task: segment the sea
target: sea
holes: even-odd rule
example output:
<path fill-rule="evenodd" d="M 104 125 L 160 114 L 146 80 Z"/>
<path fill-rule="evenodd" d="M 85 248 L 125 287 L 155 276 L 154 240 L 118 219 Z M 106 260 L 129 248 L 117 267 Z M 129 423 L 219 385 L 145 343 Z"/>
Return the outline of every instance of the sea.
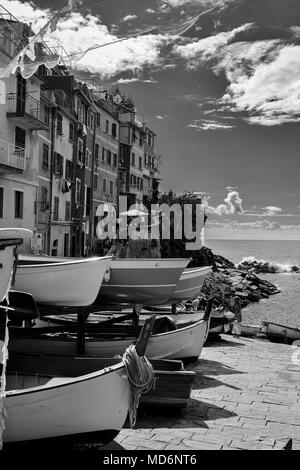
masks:
<path fill-rule="evenodd" d="M 273 295 L 268 298 L 252 304 L 242 310 L 242 322 L 246 324 L 256 325 L 260 325 L 262 320 L 266 320 L 294 327 L 300 327 L 300 273 L 291 273 L 291 267 L 296 266 L 300 267 L 300 241 L 276 240 L 217 240 L 207 239 L 204 244 L 215 253 L 223 256 L 236 264 L 246 258 L 268 261 L 278 271 L 274 274 L 258 274 L 258 277 L 268 280 L 274 284 L 280 289 L 280 293 Z"/>

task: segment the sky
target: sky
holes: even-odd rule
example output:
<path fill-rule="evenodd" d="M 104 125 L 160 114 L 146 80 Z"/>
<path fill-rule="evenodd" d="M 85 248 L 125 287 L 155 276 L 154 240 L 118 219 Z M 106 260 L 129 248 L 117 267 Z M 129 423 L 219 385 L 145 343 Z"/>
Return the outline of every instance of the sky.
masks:
<path fill-rule="evenodd" d="M 108 89 L 118 86 L 121 91 L 132 96 L 139 114 L 156 133 L 156 148 L 161 157 L 161 190 L 194 191 L 202 192 L 208 216 L 206 238 L 281 239 L 300 239 L 300 168 L 299 145 L 300 106 L 300 0 L 84 0 L 79 2 L 72 13 L 64 17 L 47 39 L 50 44 L 62 44 L 69 55 L 97 44 L 103 44 L 140 31 L 145 32 L 138 37 L 91 51 L 79 60 L 72 60 L 71 65 L 75 76 Z M 0 0 L 2 4 L 20 20 L 32 23 L 35 32 L 43 25 L 54 11 L 63 7 L 68 0 L 36 1 Z"/>

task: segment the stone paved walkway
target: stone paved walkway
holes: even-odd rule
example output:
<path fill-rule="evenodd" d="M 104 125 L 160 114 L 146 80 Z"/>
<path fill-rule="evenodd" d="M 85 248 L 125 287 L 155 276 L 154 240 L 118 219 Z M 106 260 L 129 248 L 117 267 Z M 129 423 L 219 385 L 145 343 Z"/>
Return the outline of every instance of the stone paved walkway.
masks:
<path fill-rule="evenodd" d="M 221 341 L 208 344 L 203 350 L 198 362 L 187 367 L 197 373 L 189 403 L 185 410 L 176 413 L 160 409 L 153 409 L 149 412 L 139 412 L 137 423 L 134 429 L 123 429 L 114 441 L 106 449 L 183 450 L 211 449 L 216 450 L 239 449 L 282 449 L 289 438 L 293 438 L 293 449 L 300 449 L 300 352 L 297 361 L 292 362 L 292 354 L 297 350 L 295 346 L 272 343 L 264 340 L 243 338 L 236 339 L 223 334 Z"/>

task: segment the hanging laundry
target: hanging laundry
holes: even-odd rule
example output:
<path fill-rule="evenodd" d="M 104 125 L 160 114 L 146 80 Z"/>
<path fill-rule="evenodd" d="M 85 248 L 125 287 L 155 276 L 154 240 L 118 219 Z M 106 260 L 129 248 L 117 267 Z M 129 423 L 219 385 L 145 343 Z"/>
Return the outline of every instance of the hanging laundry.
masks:
<path fill-rule="evenodd" d="M 39 31 L 38 33 L 30 37 L 28 43 L 9 63 L 6 67 L 0 68 L 0 78 L 6 78 L 15 73 L 18 67 L 20 66 L 23 78 L 28 78 L 33 75 L 40 65 L 45 65 L 48 69 L 58 64 L 57 59 L 49 58 L 42 61 L 31 64 L 24 64 L 24 56 L 36 59 L 34 44 L 42 42 L 44 37 L 48 31 L 52 32 L 56 29 L 59 19 L 67 13 L 71 12 L 77 3 L 77 0 L 68 0 L 67 5 L 54 14 L 48 21 Z"/>
<path fill-rule="evenodd" d="M 43 64 L 46 68 L 50 69 L 58 65 L 59 63 L 60 58 L 59 57 L 55 57 L 55 58 L 47 60 L 24 64 L 24 63 L 23 59 L 20 64 L 20 72 L 23 78 L 26 79 L 30 78 L 38 69 Z"/>
<path fill-rule="evenodd" d="M 35 48 L 35 43 L 30 41 L 30 37 L 29 40 L 29 42 L 26 53 L 27 57 L 32 61 L 35 61 L 36 57 Z"/>

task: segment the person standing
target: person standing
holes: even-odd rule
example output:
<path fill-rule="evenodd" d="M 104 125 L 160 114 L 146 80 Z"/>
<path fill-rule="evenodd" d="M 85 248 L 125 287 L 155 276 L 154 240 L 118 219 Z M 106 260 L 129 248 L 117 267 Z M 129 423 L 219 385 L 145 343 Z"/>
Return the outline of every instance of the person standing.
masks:
<path fill-rule="evenodd" d="M 232 335 L 236 337 L 239 337 L 241 334 L 241 326 L 242 318 L 241 305 L 241 301 L 239 297 L 237 296 L 235 296 L 235 300 L 234 304 L 233 313 L 235 314 L 235 318 L 233 324 L 232 331 Z"/>

